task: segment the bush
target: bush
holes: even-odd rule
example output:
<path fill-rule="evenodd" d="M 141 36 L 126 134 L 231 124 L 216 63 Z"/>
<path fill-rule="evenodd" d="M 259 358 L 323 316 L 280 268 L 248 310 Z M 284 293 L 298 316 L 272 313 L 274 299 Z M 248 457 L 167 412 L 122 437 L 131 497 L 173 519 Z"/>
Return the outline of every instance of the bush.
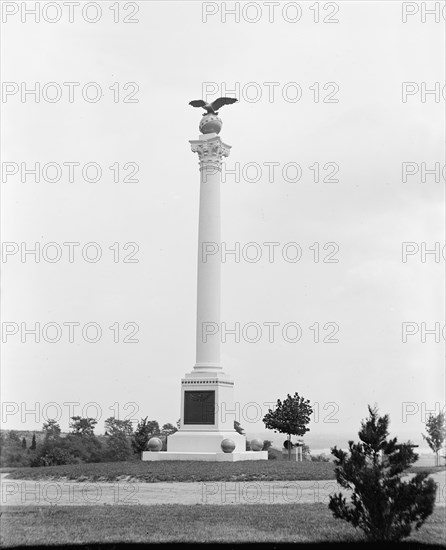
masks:
<path fill-rule="evenodd" d="M 159 424 L 158 422 L 153 420 L 149 421 L 147 417 L 141 419 L 138 423 L 135 431 L 132 436 L 131 445 L 135 454 L 141 455 L 142 452 L 147 450 L 147 444 L 151 437 L 159 437 L 160 433 Z"/>
<path fill-rule="evenodd" d="M 408 481 L 401 481 L 402 473 L 418 459 L 410 444 L 397 444 L 397 438 L 387 440 L 389 419 L 388 415 L 380 417 L 376 408 L 369 407 L 369 418 L 361 423 L 361 429 L 358 434 L 361 442 L 355 444 L 349 440 L 349 453 L 333 447 L 331 452 L 335 457 L 335 474 L 337 482 L 343 487 L 354 491 L 349 504 L 341 493 L 330 496 L 329 507 L 335 517 L 343 519 L 364 531 L 370 541 L 397 541 L 410 535 L 413 523 L 417 531 L 433 511 L 436 492 L 436 485 L 433 479 L 427 479 L 428 473 L 418 473 Z"/>
<path fill-rule="evenodd" d="M 0 467 L 25 467 L 30 466 L 30 461 L 33 455 L 30 455 L 30 451 L 22 446 L 22 442 L 15 432 L 10 432 L 14 434 L 12 437 L 8 434 L 2 432 L 1 443 Z"/>
<path fill-rule="evenodd" d="M 125 461 L 129 460 L 133 458 L 133 453 L 131 445 L 131 441 L 129 437 L 123 433 L 115 433 L 108 436 L 105 455 L 105 460 L 112 462 L 121 461 Z"/>
<path fill-rule="evenodd" d="M 2 453 L 0 463 L 1 467 L 27 467 L 31 465 L 31 456 L 27 453 L 25 453 L 20 450 L 15 451 L 11 449 L 9 449 Z"/>
<path fill-rule="evenodd" d="M 51 448 L 43 449 L 41 453 L 31 460 L 31 467 L 48 466 L 63 465 L 70 464 L 74 464 L 78 462 L 74 456 L 70 454 L 69 450 L 56 446 Z"/>
<path fill-rule="evenodd" d="M 104 457 L 104 451 L 100 442 L 94 435 L 85 435 L 85 436 L 70 434 L 64 440 L 64 446 L 68 453 L 78 462 L 90 463 L 91 462 L 100 462 Z"/>
<path fill-rule="evenodd" d="M 310 458 L 312 462 L 330 462 L 330 458 L 328 457 L 323 453 L 322 453 L 318 455 L 310 455 Z"/>
<path fill-rule="evenodd" d="M 268 460 L 275 460 L 279 459 L 282 460 L 282 452 L 279 450 L 273 448 L 269 448 L 268 451 Z"/>

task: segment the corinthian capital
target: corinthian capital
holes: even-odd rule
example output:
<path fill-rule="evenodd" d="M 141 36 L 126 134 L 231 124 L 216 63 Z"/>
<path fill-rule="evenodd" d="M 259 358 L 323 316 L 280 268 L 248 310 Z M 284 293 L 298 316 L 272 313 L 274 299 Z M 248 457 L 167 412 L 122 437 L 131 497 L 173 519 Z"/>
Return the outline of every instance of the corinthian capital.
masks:
<path fill-rule="evenodd" d="M 222 157 L 228 157 L 231 148 L 232 147 L 222 142 L 220 136 L 215 136 L 210 138 L 190 141 L 192 152 L 198 153 L 200 167 L 200 171 L 210 168 L 213 170 L 221 171 Z"/>

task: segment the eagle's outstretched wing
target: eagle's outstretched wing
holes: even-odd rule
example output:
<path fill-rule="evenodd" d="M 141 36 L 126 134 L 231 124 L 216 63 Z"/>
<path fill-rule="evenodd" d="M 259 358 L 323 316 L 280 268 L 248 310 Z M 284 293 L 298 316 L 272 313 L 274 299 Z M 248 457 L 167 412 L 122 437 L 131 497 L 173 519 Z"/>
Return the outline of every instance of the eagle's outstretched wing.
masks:
<path fill-rule="evenodd" d="M 232 104 L 238 101 L 234 98 L 224 97 L 220 97 L 211 103 L 212 107 L 215 111 L 219 109 L 223 106 L 228 104 Z"/>
<path fill-rule="evenodd" d="M 190 105 L 194 107 L 204 107 L 206 104 L 206 102 L 202 100 L 192 100 L 194 101 L 190 101 L 189 104 Z"/>

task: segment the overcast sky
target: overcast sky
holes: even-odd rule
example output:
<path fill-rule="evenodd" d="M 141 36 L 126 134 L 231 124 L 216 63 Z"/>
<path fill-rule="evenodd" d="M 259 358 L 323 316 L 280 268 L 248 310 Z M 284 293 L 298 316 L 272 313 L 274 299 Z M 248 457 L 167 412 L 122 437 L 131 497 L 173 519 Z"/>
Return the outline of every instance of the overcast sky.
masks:
<path fill-rule="evenodd" d="M 444 173 L 421 175 L 422 163 L 428 170 L 445 165 L 445 95 L 423 92 L 445 86 L 445 20 L 403 10 L 402 2 L 320 2 L 318 15 L 314 2 L 298 2 L 299 9 L 275 7 L 272 23 L 265 2 L 241 11 L 238 24 L 230 14 L 223 17 L 224 2 L 120 2 L 120 7 L 101 1 L 102 16 L 92 7 L 69 22 L 68 8 L 61 8 L 60 21 L 54 8 L 42 9 L 40 23 L 20 12 L 9 16 L 3 26 L 2 78 L 9 86 L 2 102 L 3 164 L 2 239 L 12 253 L 3 257 L 3 311 L 2 428 L 39 429 L 46 417 L 58 414 L 48 403 L 58 403 L 62 430 L 68 430 L 69 402 L 79 403 L 73 414 L 98 415 L 88 402 L 100 405 L 99 433 L 107 416 L 120 415 L 174 423 L 180 416 L 180 380 L 195 364 L 196 273 L 199 184 L 198 156 L 190 151 L 189 139 L 197 139 L 201 110 L 188 106 L 189 100 L 238 94 L 239 103 L 221 108 L 223 141 L 233 147 L 225 169 L 240 171 L 240 179 L 228 173 L 222 187 L 222 239 L 229 248 L 255 243 L 236 263 L 231 255 L 222 264 L 222 319 L 230 329 L 240 322 L 240 343 L 229 335 L 222 347 L 222 366 L 235 379 L 235 399 L 240 405 L 240 422 L 249 434 L 260 431 L 267 404 L 296 391 L 311 401 L 319 414 L 310 425 L 312 436 L 327 434 L 337 443 L 340 432 L 355 435 L 370 403 L 391 416 L 391 433 L 421 436 L 425 410 L 444 407 L 444 334 L 424 335 L 421 329 L 444 328 L 444 256 L 422 255 L 424 248 L 444 250 Z M 30 169 L 36 162 L 61 165 L 60 181 L 53 165 L 41 171 L 40 183 L 19 169 L 22 162 Z M 98 343 L 84 341 L 81 327 L 94 322 L 103 329 Z M 302 333 L 298 342 L 287 342 L 281 331 L 288 322 L 300 325 Z M 241 331 L 248 322 L 263 328 L 258 342 L 248 342 L 254 333 Z M 21 322 L 29 328 L 40 322 L 40 343 L 24 333 Z M 39 263 L 32 254 L 20 259 L 24 246 L 31 248 L 40 243 Z M 102 168 L 102 176 L 96 183 L 94 165 L 82 177 L 82 166 L 94 162 Z M 95 263 L 82 257 L 83 245 L 94 242 L 85 252 L 93 259 L 99 246 L 103 256 Z M 59 323 L 62 333 L 59 342 L 50 343 L 57 330 L 46 323 Z M 280 323 L 270 343 L 266 323 Z M 65 162 L 78 162 L 72 183 Z M 70 344 L 67 322 L 79 323 Z M 278 242 L 270 262 L 265 242 Z M 66 242 L 79 243 L 70 262 Z M 20 94 L 40 83 L 38 96 Z M 137 326 L 136 343 L 122 343 Z M 73 103 L 63 82 L 73 82 Z M 23 414 L 39 403 L 40 415 Z M 298 262 L 290 261 L 297 249 L 302 254 Z M 403 343 L 403 322 L 410 333 Z M 51 261 L 60 246 L 61 260 Z M 103 96 L 91 102 L 100 86 Z M 260 250 L 259 262 L 248 261 Z M 94 326 L 86 332 L 93 339 Z"/>

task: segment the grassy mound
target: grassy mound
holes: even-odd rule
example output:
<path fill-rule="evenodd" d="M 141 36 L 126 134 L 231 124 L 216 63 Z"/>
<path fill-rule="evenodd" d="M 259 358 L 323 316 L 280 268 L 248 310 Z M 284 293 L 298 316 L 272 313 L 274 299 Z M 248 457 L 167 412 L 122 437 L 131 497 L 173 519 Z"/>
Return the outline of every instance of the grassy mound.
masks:
<path fill-rule="evenodd" d="M 123 479 L 150 483 L 161 482 L 248 481 L 281 481 L 334 480 L 334 467 L 332 463 L 318 462 L 293 462 L 272 460 L 262 461 L 226 463 L 198 462 L 193 461 L 177 462 L 146 462 L 142 461 L 80 464 L 30 468 L 18 468 L 9 470 L 8 479 L 47 480 L 66 480 L 115 482 Z"/>

